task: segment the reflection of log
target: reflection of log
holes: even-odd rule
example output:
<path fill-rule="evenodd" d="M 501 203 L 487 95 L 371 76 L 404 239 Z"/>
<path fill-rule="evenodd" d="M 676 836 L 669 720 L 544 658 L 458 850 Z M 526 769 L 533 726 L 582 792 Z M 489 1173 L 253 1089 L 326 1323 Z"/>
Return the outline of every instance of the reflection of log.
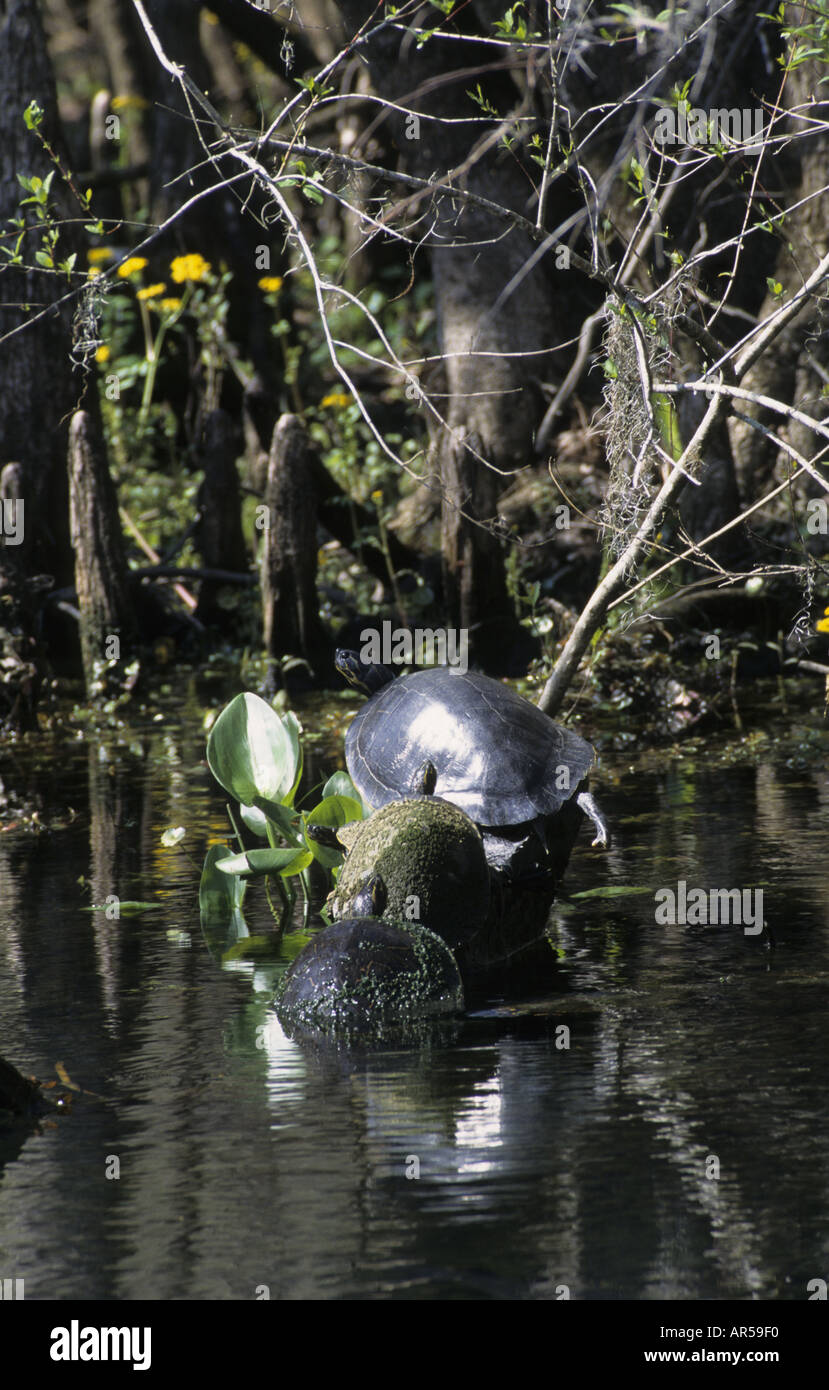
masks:
<path fill-rule="evenodd" d="M 197 543 L 207 569 L 244 573 L 249 565 L 242 531 L 240 490 L 235 460 L 237 452 L 233 423 L 225 411 L 218 409 L 211 412 L 205 423 L 202 457 L 204 476 L 198 499 L 200 517 L 197 532 Z M 234 613 L 219 606 L 219 596 L 223 585 L 215 579 L 206 578 L 201 585 L 196 615 L 200 622 L 222 628 L 238 628 L 238 619 Z"/>
<path fill-rule="evenodd" d="M 265 650 L 268 656 L 275 659 L 287 655 L 302 656 L 317 673 L 327 669 L 330 658 L 330 645 L 319 616 L 316 586 L 317 552 L 317 527 L 316 496 L 310 464 L 312 450 L 303 424 L 296 415 L 283 415 L 277 423 L 273 436 L 265 495 L 267 522 L 262 558 L 262 595 Z"/>
<path fill-rule="evenodd" d="M 79 411 L 73 417 L 70 428 L 69 454 L 71 539 L 75 555 L 75 576 L 80 616 L 80 637 L 87 695 L 91 695 L 104 663 L 113 656 L 123 661 L 129 654 L 120 648 L 123 641 L 130 647 L 134 641 L 133 612 L 130 600 L 128 569 L 124 552 L 115 490 L 108 469 L 103 441 L 97 421 L 89 414 Z"/>

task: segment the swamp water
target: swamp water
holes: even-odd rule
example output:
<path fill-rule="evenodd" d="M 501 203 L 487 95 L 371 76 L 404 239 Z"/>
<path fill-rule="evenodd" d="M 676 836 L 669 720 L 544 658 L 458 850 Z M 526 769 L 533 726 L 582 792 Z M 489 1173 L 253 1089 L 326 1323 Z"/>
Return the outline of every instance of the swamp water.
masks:
<path fill-rule="evenodd" d="M 36 1128 L 0 1130 L 0 1242 L 4 1277 L 24 1278 L 27 1299 L 252 1299 L 266 1285 L 272 1299 L 548 1299 L 803 1298 L 811 1280 L 826 1278 L 829 1247 L 829 1091 L 825 1080 L 829 1010 L 829 742 L 820 708 L 783 711 L 769 687 L 759 721 L 639 754 L 633 736 L 608 735 L 595 788 L 615 838 L 608 853 L 593 849 L 583 829 L 551 921 L 553 961 L 540 989 L 509 1000 L 486 991 L 469 1000 L 469 1014 L 422 1048 L 345 1049 L 286 1038 L 270 1007 L 274 983 L 308 935 L 286 934 L 278 951 L 262 886 L 250 889 L 244 906 L 250 937 L 221 954 L 199 929 L 198 876 L 206 844 L 227 838 L 226 799 L 205 768 L 202 710 L 188 689 L 123 729 L 41 738 L 0 749 L 4 804 L 0 843 L 0 1056 L 43 1081 L 67 1077 L 79 1088 L 69 1112 Z M 766 931 L 751 934 L 738 925 L 656 922 L 656 893 L 693 887 L 762 890 Z M 313 703 L 297 710 L 307 730 L 328 724 L 331 751 L 320 759 L 320 776 L 336 767 L 346 709 Z M 114 921 L 85 909 L 112 894 L 158 906 Z M 186 825 L 185 853 L 160 843 L 165 828 Z M 588 889 L 639 889 L 612 897 L 578 897 Z"/>

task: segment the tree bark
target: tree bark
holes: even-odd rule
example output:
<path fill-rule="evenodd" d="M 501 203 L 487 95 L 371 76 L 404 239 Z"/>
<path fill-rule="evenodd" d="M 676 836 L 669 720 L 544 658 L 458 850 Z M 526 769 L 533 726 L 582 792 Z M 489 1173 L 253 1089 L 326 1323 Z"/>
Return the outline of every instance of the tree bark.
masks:
<path fill-rule="evenodd" d="M 777 263 L 772 277 L 783 286 L 785 299 L 801 286 L 829 250 L 829 191 L 826 184 L 829 165 L 829 133 L 824 122 L 813 120 L 807 136 L 801 138 L 821 81 L 825 79 L 825 68 L 819 59 L 809 58 L 788 73 L 783 98 L 790 110 L 800 109 L 787 123 L 794 138 L 792 152 L 799 155 L 794 178 L 786 179 L 787 202 L 792 208 L 782 225 Z M 819 300 L 815 296 L 768 348 L 740 382 L 745 388 L 799 406 L 818 419 L 825 419 L 829 407 L 820 394 L 829 364 L 829 347 Z M 740 489 L 747 504 L 753 501 L 770 486 L 779 450 L 765 437 L 741 421 L 732 419 L 729 427 Z M 810 459 L 818 444 L 815 433 L 791 421 L 785 427 L 785 437 L 799 453 Z M 814 19 L 815 11 L 806 4 L 786 7 L 786 21 L 793 29 Z M 767 426 L 779 427 L 779 417 L 759 406 L 747 412 Z M 781 299 L 768 291 L 758 313 L 760 321 L 780 306 Z M 807 479 L 800 485 L 808 495 L 820 495 L 820 489 Z"/>
<path fill-rule="evenodd" d="M 310 444 L 303 424 L 297 415 L 282 415 L 273 434 L 265 501 L 269 513 L 262 560 L 262 593 L 265 652 L 274 661 L 288 655 L 304 657 L 315 674 L 320 675 L 330 664 L 331 646 L 319 616 L 316 583 L 317 555 L 317 527 L 316 502 L 309 469 Z"/>
<path fill-rule="evenodd" d="M 71 535 L 75 556 L 75 583 L 80 614 L 80 638 L 87 697 L 104 692 L 117 683 L 107 679 L 104 673 L 108 660 L 115 658 L 123 666 L 129 659 L 135 636 L 128 567 L 124 551 L 116 494 L 108 469 L 104 442 L 99 422 L 93 415 L 78 411 L 73 418 L 70 430 L 69 462 Z"/>
<path fill-rule="evenodd" d="M 8 0 L 0 19 L 0 226 L 7 229 L 10 219 L 25 215 L 29 228 L 21 242 L 22 267 L 6 266 L 0 276 L 0 377 L 3 399 L 0 414 L 0 467 L 11 459 L 20 462 L 25 513 L 25 534 L 15 561 L 28 573 L 48 572 L 58 588 L 72 583 L 73 559 L 69 539 L 66 461 L 68 418 L 84 390 L 81 377 L 74 378 L 70 358 L 73 306 L 55 304 L 71 287 L 66 275 L 36 267 L 35 255 L 41 248 L 42 231 L 34 227 L 29 208 L 19 206 L 25 195 L 16 175 L 53 177 L 48 201 L 58 221 L 79 216 L 79 209 L 69 201 L 60 177 L 36 134 L 26 128 L 22 114 L 34 98 L 44 111 L 41 133 L 61 156 L 64 146 L 57 109 L 54 78 L 37 4 L 32 0 Z M 79 249 L 69 223 L 60 226 L 58 260 Z"/>
<path fill-rule="evenodd" d="M 198 500 L 200 516 L 196 539 L 206 568 L 244 573 L 248 568 L 248 557 L 241 525 L 241 497 L 235 460 L 237 452 L 235 432 L 232 420 L 225 411 L 217 409 L 207 417 L 202 458 L 204 477 Z M 222 607 L 219 600 L 223 587 L 217 580 L 205 579 L 202 584 L 195 616 L 201 623 L 226 628 L 237 625 L 235 615 Z"/>
<path fill-rule="evenodd" d="M 399 204 L 392 213 L 402 225 L 410 219 L 430 250 L 448 400 L 445 427 L 438 429 L 433 447 L 443 482 L 443 563 L 449 621 L 470 630 L 477 659 L 487 664 L 504 654 L 504 633 L 516 627 L 515 612 L 507 592 L 501 543 L 497 534 L 496 493 L 509 481 L 487 467 L 509 473 L 533 460 L 532 443 L 541 403 L 530 382 L 543 372 L 554 340 L 554 293 L 547 266 L 527 267 L 535 246 L 526 232 L 445 194 L 429 201 L 418 195 Z M 387 29 L 363 48 L 377 94 L 403 108 L 385 115 L 409 172 L 431 180 L 463 165 L 462 186 L 523 215 L 532 188 L 514 153 L 485 145 L 490 126 L 480 124 L 481 111 L 467 93 L 479 83 L 486 100 L 504 117 L 518 105 L 519 93 L 506 72 L 503 51 L 468 42 L 459 57 L 458 45 L 435 37 L 418 49 L 413 36 Z M 370 0 L 340 0 L 350 34 L 371 14 Z M 479 459 L 468 452 L 474 439 Z"/>

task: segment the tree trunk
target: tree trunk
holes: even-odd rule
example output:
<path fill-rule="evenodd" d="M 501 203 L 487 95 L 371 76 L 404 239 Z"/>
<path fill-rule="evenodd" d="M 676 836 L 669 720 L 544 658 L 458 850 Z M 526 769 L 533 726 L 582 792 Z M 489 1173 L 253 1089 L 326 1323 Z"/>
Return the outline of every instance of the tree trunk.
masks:
<path fill-rule="evenodd" d="M 242 531 L 240 490 L 235 460 L 237 452 L 234 426 L 230 417 L 223 410 L 216 410 L 207 417 L 202 458 L 204 477 L 198 500 L 200 516 L 196 539 L 206 568 L 244 573 L 248 570 L 248 558 Z M 216 580 L 206 579 L 202 582 L 195 616 L 202 623 L 228 629 L 238 625 L 235 613 L 221 606 L 219 599 L 224 586 Z"/>
<path fill-rule="evenodd" d="M 317 555 L 317 528 L 316 503 L 308 464 L 310 445 L 303 425 L 298 416 L 283 415 L 278 422 L 273 436 L 265 500 L 269 512 L 262 563 L 262 592 L 265 652 L 276 661 L 287 655 L 303 657 L 317 676 L 323 674 L 330 663 L 331 646 L 319 617 L 316 583 Z"/>
<path fill-rule="evenodd" d="M 829 192 L 826 187 L 829 164 L 829 133 L 824 122 L 812 121 L 809 113 L 826 72 L 820 58 L 802 62 L 787 75 L 783 100 L 790 110 L 800 112 L 787 122 L 794 140 L 792 151 L 799 156 L 799 177 L 787 179 L 787 201 L 792 208 L 783 225 L 774 279 L 784 287 L 782 298 L 768 292 L 758 312 L 762 321 L 803 284 L 829 250 Z M 829 406 L 820 396 L 829 366 L 829 345 L 818 298 L 813 297 L 756 362 L 740 384 L 745 388 L 802 407 L 809 415 L 825 420 Z M 764 436 L 741 421 L 731 419 L 730 432 L 741 492 L 747 504 L 757 499 L 770 483 L 779 451 Z M 819 440 L 810 429 L 789 421 L 781 433 L 805 458 L 812 458 Z M 792 5 L 786 8 L 786 23 L 793 29 L 812 20 L 816 12 L 808 6 Z M 780 432 L 780 416 L 753 405 L 744 412 Z M 808 479 L 799 485 L 809 495 L 825 495 Z M 783 133 L 779 125 L 775 132 L 779 139 Z"/>
<path fill-rule="evenodd" d="M 133 612 L 130 595 L 128 567 L 124 551 L 116 494 L 108 469 L 105 448 L 98 418 L 79 410 L 71 421 L 69 452 L 71 536 L 75 555 L 75 580 L 80 616 L 80 638 L 87 697 L 107 692 L 121 683 L 106 675 L 107 662 L 114 660 L 119 663 L 111 671 L 122 672 L 131 655 L 135 640 Z"/>
<path fill-rule="evenodd" d="M 535 394 L 530 380 L 542 374 L 554 341 L 553 286 L 546 265 L 526 269 L 535 245 L 527 234 L 480 208 L 445 195 L 412 197 L 395 206 L 395 223 L 415 222 L 413 234 L 430 246 L 448 405 L 444 426 L 438 430 L 433 447 L 443 483 L 443 563 L 450 623 L 469 628 L 477 659 L 488 663 L 504 656 L 504 635 L 517 624 L 507 591 L 496 509 L 497 492 L 510 480 L 500 476 L 530 463 L 541 398 Z M 480 142 L 481 112 L 467 92 L 479 83 L 486 100 L 505 117 L 518 103 L 518 91 L 504 72 L 502 50 L 466 43 L 459 58 L 458 45 L 434 37 L 419 49 L 413 36 L 386 29 L 364 48 L 375 91 L 404 110 L 388 112 L 387 120 L 410 173 L 435 181 L 463 164 L 462 185 L 470 191 L 525 215 L 530 185 L 514 154 Z M 341 0 L 350 34 L 355 32 L 372 10 L 367 0 Z M 473 439 L 479 458 L 469 452 Z"/>
<path fill-rule="evenodd" d="M 11 218 L 25 215 L 29 227 L 19 247 L 24 266 L 6 266 L 0 276 L 0 377 L 3 399 L 0 414 L 0 467 L 12 459 L 19 462 L 22 473 L 22 495 L 25 505 L 25 532 L 15 560 L 27 574 L 44 572 L 52 576 L 58 588 L 72 583 L 73 559 L 69 539 L 67 474 L 66 469 L 68 418 L 85 388 L 81 376 L 73 377 L 70 356 L 73 304 L 55 304 L 71 287 L 66 274 L 36 268 L 35 254 L 42 249 L 42 231 L 34 226 L 30 207 L 20 207 L 25 194 L 16 176 L 53 178 L 48 202 L 56 220 L 78 218 L 79 208 L 69 202 L 62 181 L 36 134 L 27 128 L 22 115 L 33 98 L 44 111 L 41 133 L 61 156 L 64 148 L 57 110 L 54 79 L 37 4 L 32 0 L 7 0 L 0 21 L 0 226 L 7 229 Z M 56 258 L 61 260 L 79 248 L 68 224 L 61 226 Z"/>

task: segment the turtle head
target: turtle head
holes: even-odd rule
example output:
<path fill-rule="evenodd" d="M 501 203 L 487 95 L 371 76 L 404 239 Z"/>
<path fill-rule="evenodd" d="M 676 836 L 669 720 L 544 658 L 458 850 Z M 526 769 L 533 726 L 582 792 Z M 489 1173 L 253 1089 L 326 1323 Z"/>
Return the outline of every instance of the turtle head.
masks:
<path fill-rule="evenodd" d="M 350 913 L 355 917 L 364 917 L 381 918 L 388 902 L 388 894 L 385 882 L 379 874 L 375 874 L 366 878 L 357 894 L 353 898 L 349 908 Z"/>
<path fill-rule="evenodd" d="M 431 760 L 426 760 L 418 769 L 412 781 L 411 788 L 414 795 L 430 796 L 434 794 L 437 781 L 437 769 Z"/>
<path fill-rule="evenodd" d="M 325 848 L 333 849 L 342 853 L 345 847 L 338 837 L 337 827 L 330 827 L 322 824 L 310 822 L 306 827 L 306 836 L 315 843 Z"/>
<path fill-rule="evenodd" d="M 335 665 L 337 670 L 352 687 L 368 695 L 372 695 L 394 679 L 395 673 L 391 668 L 379 663 L 375 664 L 364 662 L 357 651 L 345 649 L 337 649 L 335 655 Z"/>

